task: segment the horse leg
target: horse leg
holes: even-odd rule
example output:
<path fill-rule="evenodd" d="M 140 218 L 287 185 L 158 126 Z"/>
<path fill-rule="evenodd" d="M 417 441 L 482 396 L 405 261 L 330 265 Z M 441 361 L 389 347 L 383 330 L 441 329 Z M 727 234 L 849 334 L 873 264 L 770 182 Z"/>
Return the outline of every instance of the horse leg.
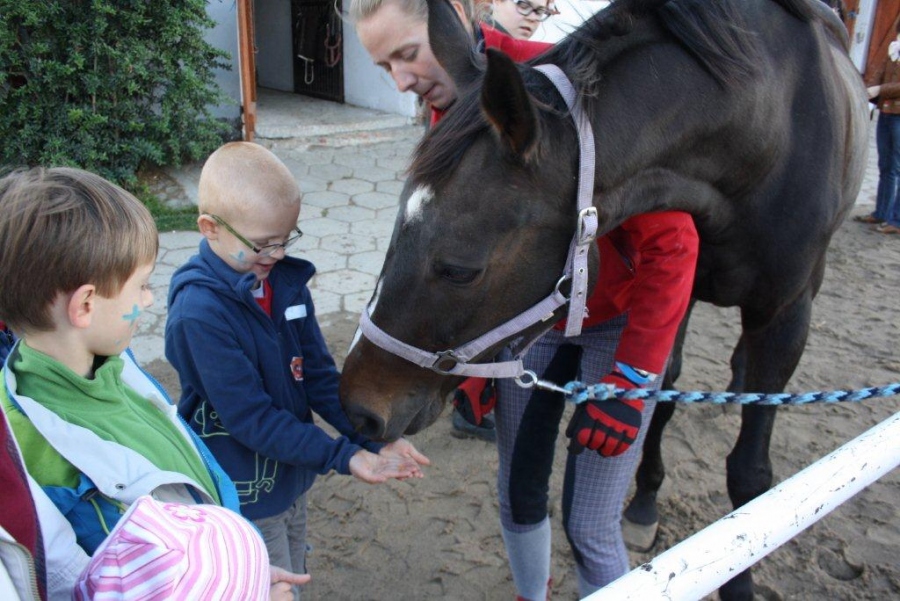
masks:
<path fill-rule="evenodd" d="M 635 478 L 635 493 L 624 511 L 622 524 L 623 536 L 627 548 L 633 551 L 644 552 L 650 550 L 655 543 L 659 524 L 659 518 L 657 504 L 657 495 L 665 476 L 665 469 L 661 453 L 661 445 L 663 430 L 675 412 L 675 403 L 659 403 L 655 409 L 645 440 L 642 457 Z M 664 384 L 665 389 L 671 388 Z"/>
<path fill-rule="evenodd" d="M 641 461 L 635 475 L 635 494 L 624 511 L 622 525 L 625 544 L 632 551 L 647 552 L 655 543 L 659 520 L 657 504 L 657 495 L 665 476 L 665 469 L 661 452 L 662 436 L 665 427 L 675 413 L 675 403 L 658 403 L 654 411 L 644 444 Z M 680 325 L 675 341 L 671 358 L 663 380 L 662 389 L 671 390 L 681 373 L 683 356 L 682 351 L 687 329 L 687 325 L 691 311 L 696 301 L 692 300 Z"/>
<path fill-rule="evenodd" d="M 796 368 L 806 344 L 810 320 L 813 292 L 809 290 L 762 327 L 754 327 L 754 319 L 745 311 L 742 315 L 744 323 L 744 332 L 731 362 L 736 369 L 732 386 L 745 385 L 745 390 L 770 393 L 782 391 Z M 773 476 L 769 450 L 776 413 L 775 406 L 745 405 L 742 409 L 740 432 L 736 443 L 726 461 L 728 493 L 733 507 L 738 508 L 765 492 L 771 487 Z M 753 599 L 753 585 L 751 572 L 749 568 L 718 589 L 722 601 L 743 601 Z"/>
<path fill-rule="evenodd" d="M 730 365 L 732 376 L 731 381 L 727 387 L 727 391 L 732 392 L 738 392 L 748 390 L 745 386 L 746 376 L 746 372 L 747 352 L 743 334 L 739 338 L 731 357 Z"/>

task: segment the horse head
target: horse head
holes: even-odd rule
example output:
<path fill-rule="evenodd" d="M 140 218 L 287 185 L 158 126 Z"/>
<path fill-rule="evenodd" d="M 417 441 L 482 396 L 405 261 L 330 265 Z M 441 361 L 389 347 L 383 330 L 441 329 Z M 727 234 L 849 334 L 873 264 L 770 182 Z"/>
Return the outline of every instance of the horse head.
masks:
<path fill-rule="evenodd" d="M 533 96 L 525 81 L 543 76 L 515 64 L 504 54 L 489 49 L 485 64 L 471 53 L 471 40 L 442 0 L 431 4 L 430 33 L 433 50 L 456 82 L 461 95 L 442 122 L 421 141 L 401 196 L 399 213 L 378 285 L 368 310 L 371 322 L 393 339 L 433 354 L 457 348 L 517 316 L 552 292 L 559 281 L 576 225 L 575 210 L 578 162 L 575 128 L 556 93 Z M 357 336 L 346 358 L 341 383 L 342 404 L 354 425 L 367 436 L 389 440 L 424 429 L 439 417 L 448 395 L 463 379 L 451 373 L 452 359 L 434 369 L 417 365 L 381 348 L 366 336 Z M 562 306 L 523 331 L 511 332 L 479 353 L 471 362 L 489 362 L 510 339 L 535 337 L 566 314 Z M 590 247 L 595 262 L 595 244 Z"/>
<path fill-rule="evenodd" d="M 853 198 L 860 182 L 850 177 L 842 189 L 810 192 L 810 184 L 794 174 L 837 169 L 848 154 L 830 150 L 854 127 L 855 138 L 862 113 L 854 102 L 864 92 L 849 61 L 840 61 L 840 78 L 833 71 L 846 39 L 832 31 L 839 23 L 822 3 L 799 0 L 761 2 L 682 0 L 616 0 L 534 62 L 558 65 L 574 84 L 598 137 L 594 186 L 598 236 L 638 214 L 676 210 L 691 213 L 707 250 L 698 261 L 696 297 L 723 305 L 753 304 L 755 275 L 778 263 L 781 281 L 806 282 L 806 263 L 797 261 L 786 270 L 778 244 L 793 244 L 796 258 L 821 249 L 820 236 L 777 230 L 783 241 L 769 246 L 774 256 L 762 255 L 754 242 L 771 233 L 769 222 L 789 198 L 799 214 L 817 214 L 833 230 L 841 213 L 831 209 L 837 195 Z M 437 420 L 447 396 L 466 374 L 458 365 L 489 362 L 507 342 L 530 339 L 567 314 L 558 304 L 518 330 L 502 326 L 555 291 L 569 295 L 568 282 L 561 282 L 574 232 L 581 230 L 576 200 L 579 174 L 579 136 L 566 101 L 544 73 L 490 49 L 484 57 L 473 52 L 471 38 L 445 0 L 429 0 L 429 37 L 433 52 L 457 85 L 458 98 L 443 120 L 419 142 L 403 193 L 393 236 L 373 299 L 361 320 L 362 331 L 346 358 L 340 392 L 344 408 L 357 429 L 372 438 L 391 439 L 418 431 Z M 791 61 L 769 58 L 791 50 L 795 35 L 808 35 L 811 54 L 791 53 Z M 813 80 L 823 93 L 796 103 Z M 596 245 L 592 245 L 588 274 L 596 275 Z M 812 132 L 821 140 L 814 144 L 804 142 Z M 823 116 L 834 128 L 819 127 Z"/>

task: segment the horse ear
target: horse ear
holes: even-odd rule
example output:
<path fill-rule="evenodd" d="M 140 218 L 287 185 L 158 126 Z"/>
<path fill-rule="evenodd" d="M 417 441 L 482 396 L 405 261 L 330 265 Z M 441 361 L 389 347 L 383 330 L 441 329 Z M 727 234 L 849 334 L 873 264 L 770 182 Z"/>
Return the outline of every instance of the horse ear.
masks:
<path fill-rule="evenodd" d="M 516 64 L 503 52 L 493 49 L 487 49 L 487 68 L 481 92 L 481 101 L 482 109 L 488 121 L 514 154 L 525 158 L 535 146 L 538 136 L 538 125 L 537 112 L 527 92 L 524 82 Z"/>
<path fill-rule="evenodd" d="M 460 19 L 465 17 L 460 15 L 462 4 L 458 11 L 449 0 L 428 0 L 428 32 L 431 49 L 436 59 L 447 72 L 460 91 L 474 84 L 480 75 L 480 70 L 474 55 L 474 39 Z"/>

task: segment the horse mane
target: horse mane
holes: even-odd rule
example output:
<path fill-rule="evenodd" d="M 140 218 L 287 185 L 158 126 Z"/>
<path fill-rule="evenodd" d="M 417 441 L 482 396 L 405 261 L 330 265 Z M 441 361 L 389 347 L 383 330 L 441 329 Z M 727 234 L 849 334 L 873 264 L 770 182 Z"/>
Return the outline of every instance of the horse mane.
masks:
<path fill-rule="evenodd" d="M 413 160 L 407 173 L 438 187 L 449 179 L 455 168 L 479 135 L 490 129 L 490 124 L 484 114 L 479 100 L 480 88 L 477 87 L 462 93 L 438 125 L 432 128 L 418 143 Z M 542 81 L 546 83 L 546 79 L 536 71 L 529 70 L 522 73 L 527 88 L 541 118 L 551 112 L 561 116 L 567 114 L 568 110 L 564 102 L 553 87 L 535 85 Z M 531 160 L 539 160 L 544 154 L 545 139 L 539 138 L 537 150 L 531 155 Z"/>
<path fill-rule="evenodd" d="M 610 38 L 626 36 L 633 31 L 638 19 L 654 18 L 662 30 L 670 35 L 679 43 L 724 87 L 738 86 L 757 75 L 763 56 L 760 38 L 747 27 L 739 7 L 745 0 L 673 0 L 663 3 L 644 0 L 617 0 L 587 21 L 564 40 L 528 64 L 556 64 L 564 68 L 577 90 L 589 102 L 602 78 L 604 61 L 608 59 L 605 49 Z M 447 180 L 476 137 L 490 126 L 482 113 L 476 90 L 462 94 L 438 127 L 429 132 L 419 143 L 409 173 L 437 185 Z M 808 22 L 818 18 L 816 10 L 811 3 L 818 0 L 773 0 L 798 20 Z M 527 83 L 537 80 L 530 70 L 522 70 Z M 542 87 L 528 86 L 534 96 Z M 552 99 L 542 98 L 543 103 L 556 104 Z"/>
<path fill-rule="evenodd" d="M 464 96 L 460 96 L 439 124 L 433 127 L 418 143 L 412 162 L 407 173 L 438 186 L 448 179 L 454 169 L 479 134 L 488 128 L 488 123 L 481 110 L 480 102 L 470 97 L 475 93 L 471 91 Z"/>
<path fill-rule="evenodd" d="M 591 97 L 602 76 L 603 49 L 609 38 L 623 36 L 633 31 L 639 19 L 655 17 L 662 30 L 667 32 L 697 59 L 702 66 L 723 86 L 734 86 L 757 74 L 762 55 L 759 38 L 748 29 L 738 7 L 746 0 L 671 0 L 662 4 L 645 0 L 618 0 L 588 20 L 565 40 L 541 57 L 541 61 L 568 66 L 569 75 L 584 95 Z M 807 22 L 818 19 L 814 0 L 772 0 L 797 19 Z M 644 3 L 652 6 L 651 15 L 645 15 Z"/>

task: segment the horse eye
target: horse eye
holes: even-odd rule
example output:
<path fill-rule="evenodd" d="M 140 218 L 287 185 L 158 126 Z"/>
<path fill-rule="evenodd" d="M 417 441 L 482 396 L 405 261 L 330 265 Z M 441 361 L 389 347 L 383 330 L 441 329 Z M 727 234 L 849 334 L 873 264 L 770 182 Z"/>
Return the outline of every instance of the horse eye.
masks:
<path fill-rule="evenodd" d="M 438 276 L 454 284 L 468 284 L 475 280 L 482 270 L 449 265 L 438 264 L 435 268 Z"/>

